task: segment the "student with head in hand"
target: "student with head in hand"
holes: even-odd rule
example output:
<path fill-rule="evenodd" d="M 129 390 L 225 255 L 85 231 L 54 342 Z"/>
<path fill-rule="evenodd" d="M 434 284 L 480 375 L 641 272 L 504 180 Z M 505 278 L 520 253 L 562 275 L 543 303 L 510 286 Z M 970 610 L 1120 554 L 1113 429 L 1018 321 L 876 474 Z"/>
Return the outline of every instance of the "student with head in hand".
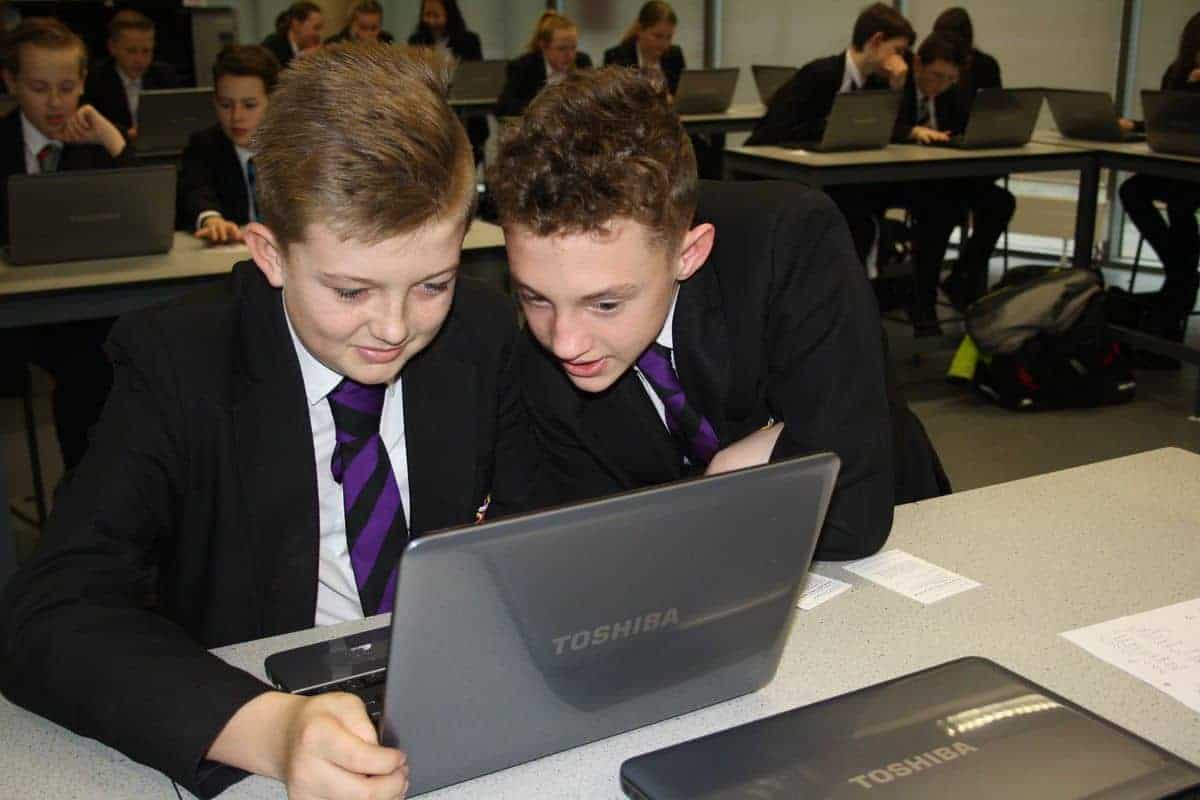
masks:
<path fill-rule="evenodd" d="M 446 100 L 446 69 L 429 50 L 354 44 L 322 49 L 285 69 L 255 137 L 262 222 L 249 224 L 244 235 L 253 260 L 236 264 L 228 280 L 185 300 L 122 318 L 110 338 L 116 382 L 88 455 L 59 496 L 35 553 L 5 588 L 0 686 L 9 699 L 162 771 L 200 797 L 212 797 L 251 771 L 281 780 L 291 797 L 402 797 L 409 773 L 405 753 L 381 746 L 360 698 L 340 692 L 311 697 L 284 694 L 209 653 L 211 648 L 391 611 L 397 561 L 409 538 L 523 506 L 534 481 L 528 434 L 511 364 L 518 328 L 507 298 L 457 277 L 463 239 L 475 204 L 474 170 L 466 134 Z M 356 102 L 331 106 L 321 98 L 351 96 Z"/>
<path fill-rule="evenodd" d="M 947 33 L 958 37 L 968 50 L 967 67 L 962 71 L 956 88 L 960 100 L 969 112 L 976 93 L 981 89 L 1002 88 L 1001 68 L 998 61 L 992 56 L 975 47 L 974 27 L 967 11 L 961 7 L 952 7 L 942 12 L 934 21 L 933 32 Z"/>
<path fill-rule="evenodd" d="M 468 28 L 456 0 L 423 0 L 418 20 L 413 32 L 407 40 L 410 45 L 447 48 L 458 62 L 483 60 L 480 37 Z M 473 147 L 476 163 L 481 162 L 489 132 L 487 116 L 471 115 L 464 121 Z"/>
<path fill-rule="evenodd" d="M 268 108 L 270 95 L 278 81 L 279 63 L 272 53 L 260 45 L 229 45 L 220 52 L 213 67 L 214 105 L 218 121 L 216 125 L 192 135 L 183 154 L 178 186 L 177 224 L 180 229 L 193 231 L 197 237 L 215 244 L 242 240 L 244 227 L 251 222 L 260 220 L 255 196 L 256 172 L 252 139 Z"/>
<path fill-rule="evenodd" d="M 281 67 L 287 67 L 296 56 L 313 51 L 321 46 L 324 27 L 324 19 L 320 6 L 310 0 L 297 0 L 276 17 L 276 30 L 262 41 L 262 45 L 271 51 L 280 62 Z"/>
<path fill-rule="evenodd" d="M 545 86 L 555 84 L 575 70 L 591 68 L 592 62 L 588 54 L 578 51 L 578 28 L 569 18 L 555 11 L 546 11 L 538 18 L 525 55 L 510 62 L 507 69 L 506 82 L 497 103 L 496 116 L 501 117 L 518 116 Z"/>
<path fill-rule="evenodd" d="M 581 499 L 828 450 L 840 456 L 842 466 L 816 556 L 825 559 L 858 558 L 879 550 L 890 531 L 893 501 L 939 494 L 940 466 L 918 423 L 900 401 L 890 412 L 878 310 L 840 214 L 824 194 L 782 182 L 698 182 L 691 144 L 661 85 L 630 71 L 609 69 L 572 75 L 542 93 L 502 138 L 489 178 L 506 236 L 511 279 L 529 334 L 520 345 L 522 392 L 547 463 L 547 474 L 562 499 Z"/>
<path fill-rule="evenodd" d="M 88 76 L 85 89 L 85 101 L 91 104 L 131 139 L 136 138 L 140 95 L 142 91 L 177 88 L 179 83 L 175 70 L 168 64 L 154 60 L 155 40 L 155 26 L 152 20 L 138 12 L 128 9 L 118 13 L 110 23 L 107 46 L 110 58 L 100 63 Z"/>
<path fill-rule="evenodd" d="M 350 5 L 347 24 L 340 32 L 326 39 L 326 44 L 335 44 L 345 42 L 378 42 L 384 44 L 394 43 L 394 36 L 383 29 L 383 8 L 379 0 L 356 0 Z"/>

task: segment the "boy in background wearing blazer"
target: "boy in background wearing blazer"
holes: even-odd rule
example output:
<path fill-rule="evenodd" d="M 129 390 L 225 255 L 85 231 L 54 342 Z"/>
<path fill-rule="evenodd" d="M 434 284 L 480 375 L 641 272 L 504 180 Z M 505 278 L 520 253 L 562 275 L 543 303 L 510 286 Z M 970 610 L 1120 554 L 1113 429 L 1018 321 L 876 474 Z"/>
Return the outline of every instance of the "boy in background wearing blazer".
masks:
<path fill-rule="evenodd" d="M 34 556 L 9 583 L 4 598 L 0 685 L 11 700 L 162 771 L 201 797 L 212 797 L 250 771 L 283 780 L 291 797 L 403 797 L 409 773 L 404 753 L 380 746 L 360 698 L 342 692 L 308 697 L 285 695 L 209 653 L 210 648 L 390 611 L 397 561 L 407 540 L 450 525 L 471 523 L 490 497 L 492 514 L 519 506 L 533 481 L 526 428 L 511 363 L 518 328 L 506 298 L 456 278 L 464 236 L 474 208 L 474 170 L 467 136 L 445 99 L 448 66 L 428 51 L 358 44 L 319 50 L 285 70 L 256 138 L 262 222 L 249 224 L 245 238 L 254 260 L 236 264 L 228 281 L 187 300 L 122 318 L 110 338 L 116 382 L 90 451 L 62 492 Z M 330 107 L 319 98 L 349 96 L 357 102 Z"/>
<path fill-rule="evenodd" d="M 506 236 L 512 283 L 531 334 L 521 344 L 521 387 L 550 477 L 562 499 L 580 499 L 827 450 L 837 453 L 843 463 L 817 552 L 824 559 L 859 558 L 880 549 L 890 530 L 898 474 L 878 311 L 840 215 L 825 195 L 786 183 L 699 183 L 689 140 L 660 85 L 626 69 L 574 73 L 536 98 L 518 123 L 503 134 L 489 178 Z"/>
<path fill-rule="evenodd" d="M 316 50 L 322 43 L 321 35 L 324 29 L 324 19 L 320 6 L 310 0 L 297 0 L 276 17 L 276 30 L 265 38 L 261 44 L 274 54 L 282 67 L 287 67 L 295 57 Z"/>
<path fill-rule="evenodd" d="M 384 44 L 393 44 L 394 36 L 383 29 L 383 6 L 378 0 L 357 0 L 349 8 L 347 25 L 338 33 L 326 39 L 325 44 L 335 44 L 345 42 L 378 42 Z"/>
<path fill-rule="evenodd" d="M 155 38 L 155 26 L 152 20 L 136 11 L 126 10 L 118 13 L 110 23 L 107 46 L 110 56 L 89 74 L 85 91 L 86 100 L 116 125 L 131 140 L 136 139 L 140 96 L 142 91 L 177 88 L 180 82 L 173 68 L 166 63 L 154 60 Z"/>
<path fill-rule="evenodd" d="M 270 95 L 277 84 L 280 69 L 278 61 L 267 49 L 257 45 L 229 45 L 220 52 L 213 66 L 214 103 L 218 124 L 192 135 L 184 151 L 178 187 L 177 227 L 194 232 L 196 236 L 212 243 L 242 241 L 244 225 L 259 219 L 254 194 L 256 175 L 252 138 L 267 111 Z"/>

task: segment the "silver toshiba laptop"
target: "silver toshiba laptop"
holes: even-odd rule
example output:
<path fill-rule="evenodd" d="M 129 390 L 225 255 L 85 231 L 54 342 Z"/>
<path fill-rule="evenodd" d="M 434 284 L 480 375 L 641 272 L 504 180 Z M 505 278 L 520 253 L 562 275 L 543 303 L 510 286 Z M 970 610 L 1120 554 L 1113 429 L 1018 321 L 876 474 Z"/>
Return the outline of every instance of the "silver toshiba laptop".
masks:
<path fill-rule="evenodd" d="M 674 716 L 759 689 L 773 678 L 789 631 L 797 597 L 815 547 L 838 470 L 837 456 L 823 454 L 721 475 L 671 484 L 421 538 L 408 545 L 400 564 L 390 634 L 375 632 L 276 654 L 267 659 L 267 673 L 280 688 L 307 694 L 348 687 L 376 704 L 383 685 L 381 741 L 407 751 L 414 795 Z"/>
<path fill-rule="evenodd" d="M 473 104 L 486 104 L 495 102 L 503 88 L 506 78 L 507 60 L 482 60 L 480 61 L 462 61 L 456 66 L 450 87 L 449 96 L 450 103 Z"/>
<path fill-rule="evenodd" d="M 726 112 L 732 103 L 740 69 L 735 67 L 727 68 L 692 70 L 682 70 L 673 103 L 674 110 L 681 115 Z"/>
<path fill-rule="evenodd" d="M 899 92 L 870 90 L 837 94 L 820 141 L 788 141 L 781 144 L 784 148 L 823 152 L 833 152 L 880 149 L 886 146 L 892 138 L 903 95 Z"/>
<path fill-rule="evenodd" d="M 135 145 L 138 155 L 145 156 L 177 155 L 183 151 L 191 135 L 216 123 L 213 101 L 213 89 L 208 87 L 144 91 L 140 93 L 138 113 L 138 135 Z"/>
<path fill-rule="evenodd" d="M 621 784 L 627 796 L 641 800 L 707 800 L 811 798 L 905 800 L 932 798 L 1051 798 L 1066 800 L 1149 800 L 1200 797 L 1200 770 L 1154 745 L 987 660 L 968 657 L 828 700 L 630 759 L 621 766 Z"/>
<path fill-rule="evenodd" d="M 173 164 L 118 169 L 67 171 L 43 175 L 12 175 L 8 181 L 9 246 L 6 255 L 10 263 L 20 265 L 165 253 L 172 247 L 176 188 L 176 169 Z"/>

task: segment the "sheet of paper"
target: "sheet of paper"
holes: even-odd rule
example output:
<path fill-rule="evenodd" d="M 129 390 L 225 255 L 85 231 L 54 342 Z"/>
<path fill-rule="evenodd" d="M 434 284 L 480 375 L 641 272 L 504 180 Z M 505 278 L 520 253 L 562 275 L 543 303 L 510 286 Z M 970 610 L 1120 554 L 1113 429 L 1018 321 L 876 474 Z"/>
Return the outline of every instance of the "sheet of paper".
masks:
<path fill-rule="evenodd" d="M 1062 633 L 1063 637 L 1104 661 L 1119 668 L 1162 691 L 1200 713 L 1200 598 L 1192 600 Z"/>
<path fill-rule="evenodd" d="M 843 565 L 845 569 L 891 590 L 924 604 L 930 604 L 970 589 L 978 587 L 979 583 L 898 549 L 891 549 L 861 560 Z"/>
<path fill-rule="evenodd" d="M 801 593 L 798 605 L 801 609 L 806 611 L 814 609 L 851 588 L 851 584 L 837 579 L 810 572 Z"/>

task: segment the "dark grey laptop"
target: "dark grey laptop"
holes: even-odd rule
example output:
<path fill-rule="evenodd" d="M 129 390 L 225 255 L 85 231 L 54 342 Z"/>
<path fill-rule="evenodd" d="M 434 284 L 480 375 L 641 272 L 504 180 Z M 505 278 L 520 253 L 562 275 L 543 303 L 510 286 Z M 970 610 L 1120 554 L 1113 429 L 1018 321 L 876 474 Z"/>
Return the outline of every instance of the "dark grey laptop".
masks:
<path fill-rule="evenodd" d="M 836 95 L 821 141 L 792 141 L 783 143 L 782 147 L 820 152 L 832 152 L 879 149 L 885 147 L 891 140 L 903 95 L 899 92 L 887 91 L 856 91 Z"/>
<path fill-rule="evenodd" d="M 172 247 L 176 188 L 176 169 L 174 165 L 154 165 L 122 169 L 67 171 L 46 175 L 12 175 L 7 185 L 10 240 L 7 255 L 9 263 L 20 265 L 165 253 Z"/>
<path fill-rule="evenodd" d="M 358 689 L 375 685 L 376 704 L 385 646 L 389 648 L 381 739 L 408 752 L 414 794 L 474 777 L 757 690 L 774 676 L 840 464 L 835 455 L 823 454 L 737 472 L 672 484 L 420 538 L 408 546 L 400 564 L 389 645 L 378 632 L 273 655 L 267 661 L 268 674 L 280 688 L 312 694 L 352 675 Z"/>
<path fill-rule="evenodd" d="M 1119 116 L 1109 92 L 1056 89 L 1047 89 L 1045 94 L 1057 127 L 1064 136 L 1079 139 L 1111 142 L 1144 141 L 1145 135 L 1123 130 L 1119 124 Z"/>
<path fill-rule="evenodd" d="M 1042 89 L 980 89 L 973 100 L 967 127 L 963 134 L 952 138 L 948 146 L 966 149 L 981 149 L 1023 146 L 1029 142 L 1035 127 L 1040 111 L 1044 93 Z"/>
<path fill-rule="evenodd" d="M 690 70 L 686 69 L 682 71 L 674 99 L 674 108 L 679 115 L 725 112 L 731 105 L 739 74 L 739 68 L 720 68 L 716 69 Z"/>
<path fill-rule="evenodd" d="M 1144 90 L 1142 96 L 1147 138 L 1150 149 L 1161 153 L 1195 156 L 1200 156 L 1200 93 L 1189 91 L 1156 91 Z"/>
<path fill-rule="evenodd" d="M 450 103 L 475 104 L 494 103 L 503 89 L 506 78 L 507 60 L 483 60 L 481 61 L 461 61 L 455 69 L 449 93 Z"/>
<path fill-rule="evenodd" d="M 752 65 L 752 70 L 760 100 L 765 105 L 769 105 L 776 92 L 796 74 L 797 68 L 788 66 Z"/>
<path fill-rule="evenodd" d="M 142 91 L 140 95 L 138 113 L 138 135 L 135 145 L 138 155 L 143 156 L 177 155 L 183 151 L 191 135 L 216 123 L 213 100 L 213 89 L 208 87 Z"/>
<path fill-rule="evenodd" d="M 735 798 L 881 798 L 1089 798 L 1093 800 L 1137 800 L 1197 796 L 1200 770 L 1154 745 L 985 659 L 966 658 L 629 760 L 621 766 L 621 782 L 627 796 L 641 800 L 728 800 Z"/>

